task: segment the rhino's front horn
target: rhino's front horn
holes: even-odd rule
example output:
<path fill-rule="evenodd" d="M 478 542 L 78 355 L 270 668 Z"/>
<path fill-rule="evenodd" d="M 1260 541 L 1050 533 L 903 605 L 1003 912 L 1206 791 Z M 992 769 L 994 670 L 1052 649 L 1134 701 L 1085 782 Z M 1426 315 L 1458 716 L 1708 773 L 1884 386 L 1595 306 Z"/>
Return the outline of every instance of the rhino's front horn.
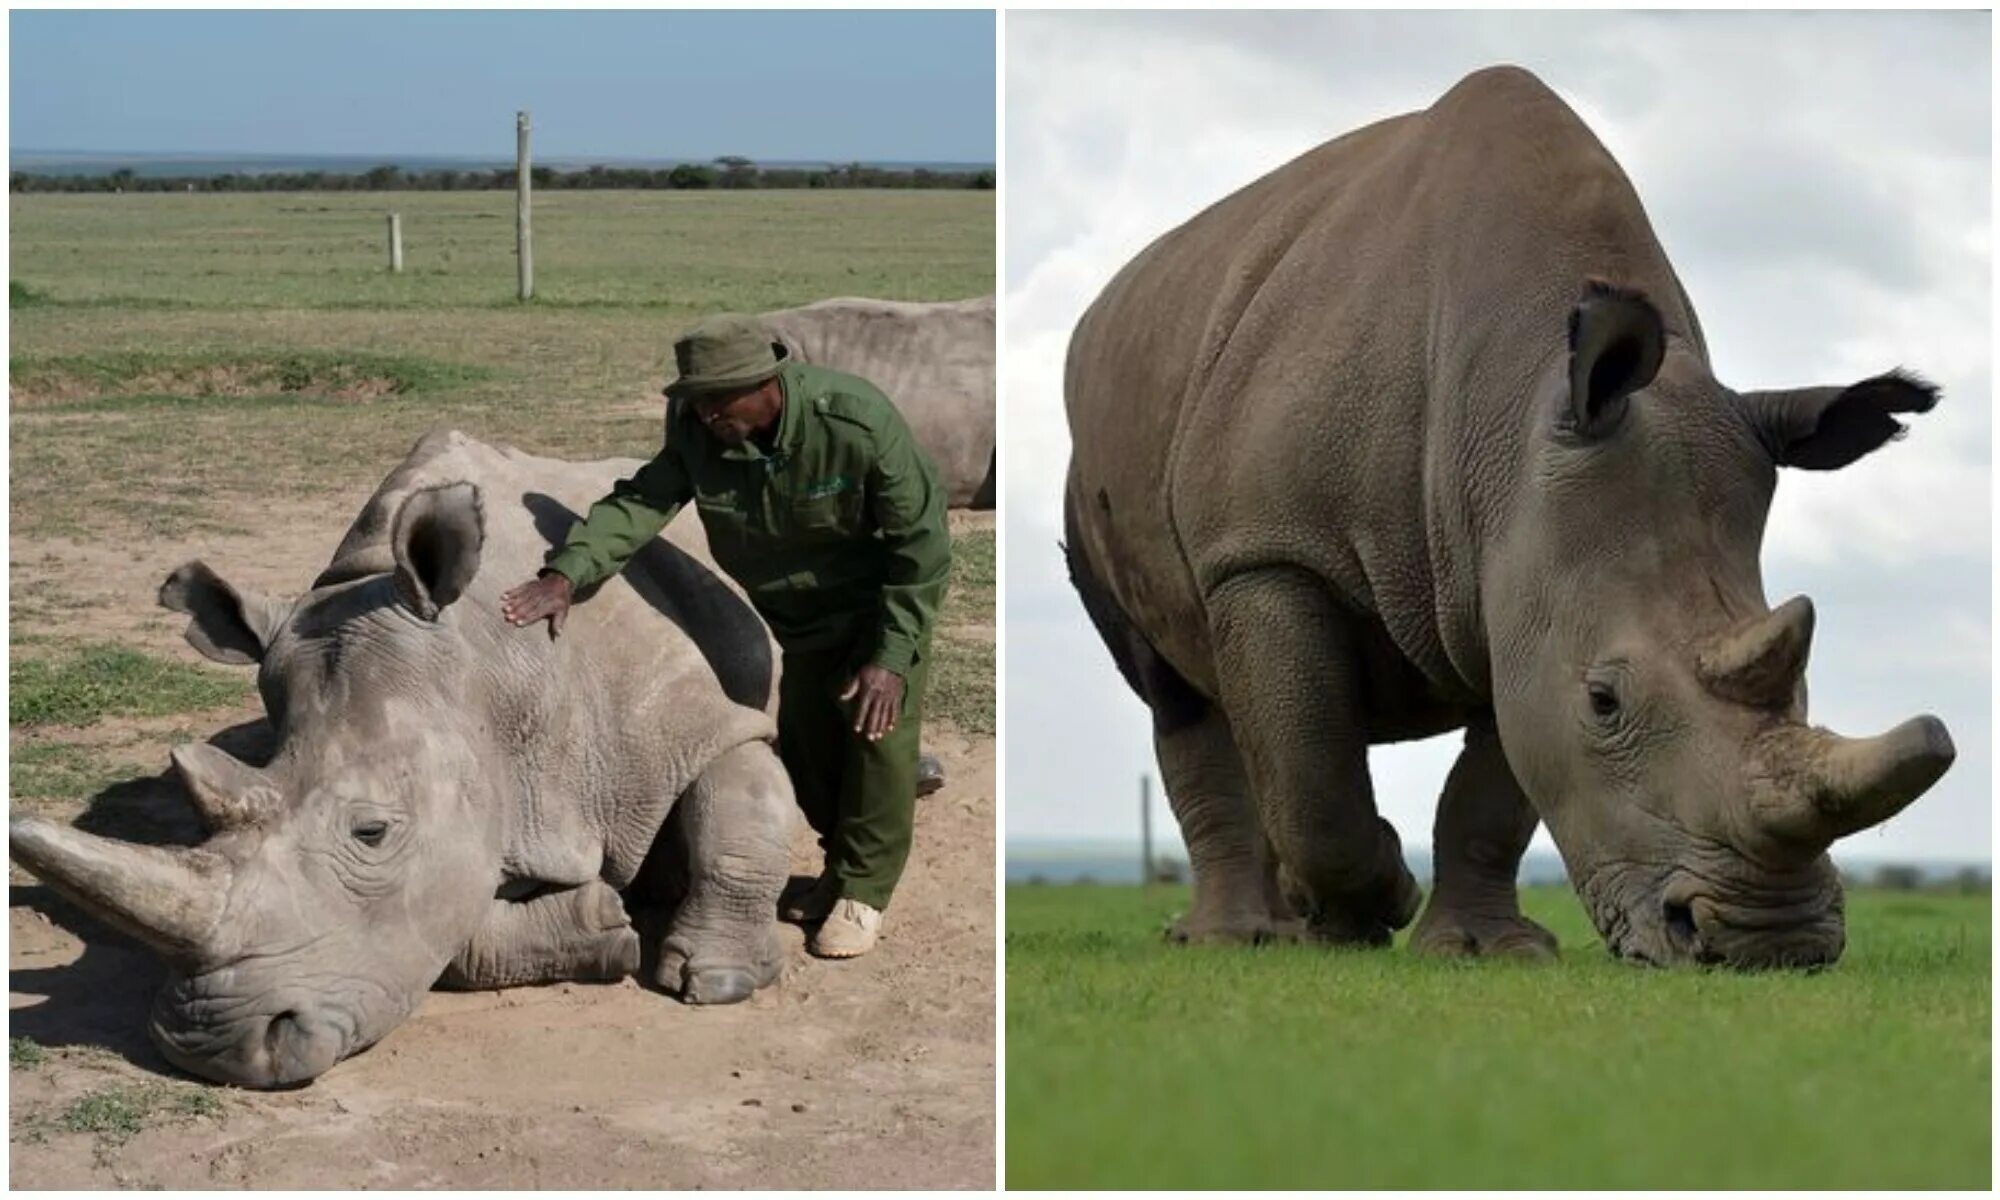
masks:
<path fill-rule="evenodd" d="M 1955 748 L 1946 727 L 1937 717 L 1926 715 L 1910 720 L 1875 738 L 1848 739 L 1820 730 L 1803 731 L 1804 739 L 1794 744 L 1804 757 L 1790 787 L 1759 813 L 1769 832 L 1790 840 L 1823 844 L 1881 823 L 1896 815 L 1935 784 L 1955 760 Z"/>
<path fill-rule="evenodd" d="M 164 849 L 103 838 L 45 819 L 23 816 L 10 819 L 10 855 L 16 862 L 103 921 L 142 941 L 174 963 L 194 961 L 214 939 L 227 891 L 229 867 L 221 857 L 203 849 Z"/>
<path fill-rule="evenodd" d="M 1717 637 L 1700 650 L 1696 664 L 1701 679 L 1712 692 L 1727 699 L 1758 706 L 1778 706 L 1788 703 L 1805 671 L 1815 624 L 1814 608 L 1808 597 L 1800 596 Z"/>

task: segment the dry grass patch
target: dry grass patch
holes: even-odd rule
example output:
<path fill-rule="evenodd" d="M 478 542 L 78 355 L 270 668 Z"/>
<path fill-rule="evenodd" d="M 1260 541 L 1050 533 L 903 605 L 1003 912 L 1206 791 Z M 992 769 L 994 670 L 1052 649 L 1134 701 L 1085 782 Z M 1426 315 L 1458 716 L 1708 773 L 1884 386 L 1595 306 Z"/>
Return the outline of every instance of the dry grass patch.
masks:
<path fill-rule="evenodd" d="M 278 400 L 306 396 L 349 403 L 445 390 L 489 378 L 489 369 L 410 356 L 289 350 L 270 354 L 118 352 L 68 356 L 17 356 L 10 360 L 10 400 L 17 408 L 101 411 L 140 404 L 225 400 Z"/>

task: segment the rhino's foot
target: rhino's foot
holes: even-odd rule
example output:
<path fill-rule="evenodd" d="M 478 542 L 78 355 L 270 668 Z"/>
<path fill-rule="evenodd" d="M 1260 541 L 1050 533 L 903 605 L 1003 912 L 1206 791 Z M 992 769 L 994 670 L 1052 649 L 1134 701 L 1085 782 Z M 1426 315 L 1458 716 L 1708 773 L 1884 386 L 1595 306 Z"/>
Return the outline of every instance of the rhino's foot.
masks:
<path fill-rule="evenodd" d="M 654 982 L 664 990 L 676 995 L 685 1003 L 696 1005 L 714 1005 L 738 1003 L 751 997 L 755 991 L 776 981 L 782 969 L 782 956 L 776 937 L 772 933 L 749 961 L 730 961 L 728 956 L 691 953 L 687 947 L 670 937 L 663 947 L 654 974 Z"/>
<path fill-rule="evenodd" d="M 1365 891 L 1338 895 L 1308 910 L 1310 914 L 1305 923 L 1307 938 L 1330 945 L 1386 947 L 1392 943 L 1395 931 L 1406 926 L 1415 918 L 1424 895 L 1407 868 L 1398 862 L 1392 878 L 1385 884 Z"/>
<path fill-rule="evenodd" d="M 630 927 L 601 934 L 588 957 L 578 963 L 577 972 L 572 978 L 583 981 L 617 981 L 635 973 L 641 965 L 641 945 L 638 933 Z"/>
<path fill-rule="evenodd" d="M 733 967 L 716 967 L 684 971 L 680 995 L 684 1002 L 694 1005 L 717 1005 L 738 1003 L 749 998 L 757 990 L 758 984 L 754 975 L 749 969 Z"/>
<path fill-rule="evenodd" d="M 1305 935 L 1304 923 L 1298 920 L 1254 913 L 1234 914 L 1218 917 L 1197 913 L 1189 913 L 1175 920 L 1166 931 L 1166 939 L 1177 944 L 1255 945 L 1300 941 Z"/>
<path fill-rule="evenodd" d="M 1413 933 L 1410 945 L 1413 952 L 1440 957 L 1493 957 L 1535 961 L 1552 961 L 1558 957 L 1557 939 L 1549 930 L 1517 912 L 1484 912 L 1442 907 L 1434 901 Z"/>

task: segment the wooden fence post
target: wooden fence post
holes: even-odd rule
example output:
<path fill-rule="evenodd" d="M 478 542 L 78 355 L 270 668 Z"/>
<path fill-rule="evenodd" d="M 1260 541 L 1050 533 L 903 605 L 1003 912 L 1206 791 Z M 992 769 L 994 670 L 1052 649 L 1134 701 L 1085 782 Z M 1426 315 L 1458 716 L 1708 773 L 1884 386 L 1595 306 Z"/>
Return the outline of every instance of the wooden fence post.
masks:
<path fill-rule="evenodd" d="M 388 227 L 390 262 L 391 273 L 401 273 L 403 266 L 403 254 L 400 215 L 392 211 L 388 216 Z"/>
<path fill-rule="evenodd" d="M 517 250 L 519 281 L 518 297 L 522 302 L 531 299 L 533 294 L 532 237 L 531 230 L 531 162 L 530 145 L 531 119 L 529 111 L 523 110 L 517 113 Z"/>

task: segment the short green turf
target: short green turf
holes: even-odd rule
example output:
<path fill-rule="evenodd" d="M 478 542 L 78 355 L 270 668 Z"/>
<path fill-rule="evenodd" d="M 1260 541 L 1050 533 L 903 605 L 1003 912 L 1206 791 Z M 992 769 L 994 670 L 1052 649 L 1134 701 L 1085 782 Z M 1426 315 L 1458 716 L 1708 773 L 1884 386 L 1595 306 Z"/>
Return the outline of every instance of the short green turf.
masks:
<path fill-rule="evenodd" d="M 1567 888 L 1529 888 L 1523 906 L 1562 938 L 1563 960 L 1553 966 L 1435 962 L 1394 951 L 1332 951 L 1318 947 L 1192 948 L 1165 944 L 1160 931 L 1186 903 L 1185 888 L 1012 886 L 1006 891 L 1006 1180 L 1008 1188 L 1872 1189 L 1990 1186 L 1990 898 L 1872 891 L 1849 895 L 1848 952 L 1834 968 L 1815 974 L 1643 969 L 1609 960 Z"/>
<path fill-rule="evenodd" d="M 112 643 L 78 643 L 47 657 L 13 656 L 10 661 L 9 717 L 11 726 L 88 725 L 108 716 L 157 716 L 222 707 L 237 703 L 249 693 L 250 683 L 240 675 L 171 661 Z"/>
<path fill-rule="evenodd" d="M 10 1038 L 10 1069 L 31 1069 L 39 1067 L 47 1061 L 47 1052 L 31 1038 L 15 1036 Z"/>

